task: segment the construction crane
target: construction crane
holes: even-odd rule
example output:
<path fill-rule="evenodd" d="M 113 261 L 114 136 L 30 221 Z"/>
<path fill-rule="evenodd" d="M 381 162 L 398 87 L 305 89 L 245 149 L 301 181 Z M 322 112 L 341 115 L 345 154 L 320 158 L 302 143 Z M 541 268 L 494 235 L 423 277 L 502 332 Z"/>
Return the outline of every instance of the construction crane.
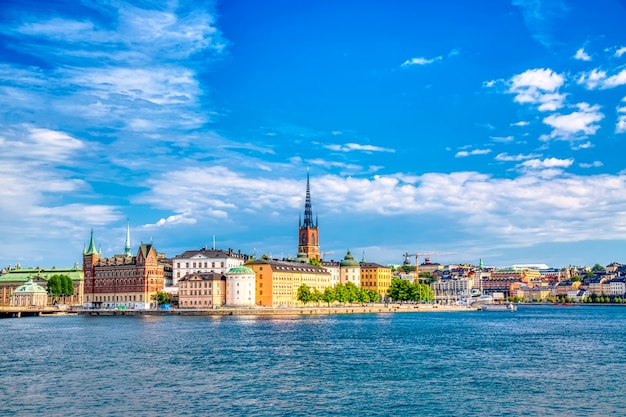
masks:
<path fill-rule="evenodd" d="M 321 258 L 323 261 L 324 256 L 328 254 L 334 254 L 334 251 L 329 251 L 325 252 L 321 252 Z"/>
<path fill-rule="evenodd" d="M 419 262 L 419 257 L 422 256 L 443 255 L 452 254 L 456 254 L 453 252 L 429 252 L 419 253 L 409 254 L 408 252 L 403 255 L 405 258 L 405 264 L 410 264 L 410 261 L 408 260 L 410 256 L 415 256 L 415 276 L 416 282 L 419 282 L 419 274 L 418 270 Z"/>

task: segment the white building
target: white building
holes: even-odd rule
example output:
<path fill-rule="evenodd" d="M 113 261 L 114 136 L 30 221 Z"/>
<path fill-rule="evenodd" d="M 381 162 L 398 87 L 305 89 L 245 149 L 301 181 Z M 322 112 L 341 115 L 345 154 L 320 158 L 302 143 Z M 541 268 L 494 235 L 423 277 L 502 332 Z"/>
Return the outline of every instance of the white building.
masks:
<path fill-rule="evenodd" d="M 329 272 L 330 276 L 330 286 L 333 287 L 341 282 L 340 277 L 340 266 L 339 262 L 331 261 L 321 261 L 321 265 Z"/>
<path fill-rule="evenodd" d="M 176 288 L 179 279 L 191 273 L 215 273 L 224 274 L 232 268 L 242 265 L 247 261 L 248 256 L 240 252 L 242 251 L 234 252 L 232 249 L 222 250 L 203 248 L 199 250 L 190 250 L 175 256 L 172 260 L 172 286 Z"/>
<path fill-rule="evenodd" d="M 351 254 L 349 249 L 344 259 L 340 263 L 340 282 L 345 285 L 349 282 L 351 282 L 360 288 L 360 265 L 358 261 L 354 260 L 354 258 Z"/>
<path fill-rule="evenodd" d="M 232 268 L 225 274 L 226 278 L 226 304 L 230 306 L 255 306 L 256 273 L 251 269 L 244 266 L 238 266 Z"/>

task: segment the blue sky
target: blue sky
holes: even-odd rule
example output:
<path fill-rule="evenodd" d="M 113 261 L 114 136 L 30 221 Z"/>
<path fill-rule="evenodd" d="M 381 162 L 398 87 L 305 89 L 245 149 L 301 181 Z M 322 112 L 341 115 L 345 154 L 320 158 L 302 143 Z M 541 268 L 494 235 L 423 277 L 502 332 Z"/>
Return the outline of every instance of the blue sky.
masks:
<path fill-rule="evenodd" d="M 170 256 L 215 243 L 217 247 L 277 257 L 296 256 L 298 216 L 303 212 L 306 174 L 310 169 L 313 210 L 319 217 L 321 250 L 340 260 L 349 248 L 356 257 L 385 264 L 403 262 L 403 252 L 455 252 L 432 257 L 432 261 L 479 263 L 502 266 L 518 263 L 545 263 L 553 267 L 626 261 L 626 41 L 626 6 L 620 1 L 425 1 L 324 1 L 310 2 L 266 1 L 17 1 L 0 4 L 0 235 L 0 265 L 67 266 L 79 261 L 92 227 L 106 257 L 123 251 L 127 217 L 130 221 L 133 251 L 140 242 L 150 242 Z"/>

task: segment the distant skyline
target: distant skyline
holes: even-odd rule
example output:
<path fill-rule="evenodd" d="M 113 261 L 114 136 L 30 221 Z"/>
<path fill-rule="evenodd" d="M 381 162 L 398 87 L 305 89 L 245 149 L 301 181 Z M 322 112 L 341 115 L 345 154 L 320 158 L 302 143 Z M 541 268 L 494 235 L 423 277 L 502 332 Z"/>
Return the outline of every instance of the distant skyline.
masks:
<path fill-rule="evenodd" d="M 493 266 L 540 262 L 555 267 L 626 261 L 626 30 L 626 5 L 619 1 L 545 1 L 541 0 L 412 2 L 355 1 L 335 2 L 244 1 L 15 1 L 0 4 L 0 235 L 0 266 L 70 266 L 79 261 L 92 229 L 105 257 L 124 252 L 128 217 L 133 254 L 141 242 L 153 242 L 157 250 L 171 256 L 215 243 L 217 248 L 282 257 L 297 256 L 298 217 L 303 213 L 307 168 L 310 172 L 312 205 L 319 222 L 321 252 L 335 252 L 325 258 L 340 260 L 349 248 L 355 258 L 382 263 L 402 263 L 404 252 L 455 252 L 431 258 L 433 262 L 483 263 Z"/>

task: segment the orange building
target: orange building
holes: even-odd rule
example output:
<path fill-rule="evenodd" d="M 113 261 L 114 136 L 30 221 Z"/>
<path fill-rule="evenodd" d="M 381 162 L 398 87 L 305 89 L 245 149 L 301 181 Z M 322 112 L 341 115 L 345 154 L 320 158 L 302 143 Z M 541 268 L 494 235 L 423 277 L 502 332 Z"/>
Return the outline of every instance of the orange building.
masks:
<path fill-rule="evenodd" d="M 367 290 L 373 290 L 377 292 L 381 298 L 386 295 L 391 284 L 391 268 L 372 262 L 360 262 L 360 281 L 361 287 Z"/>
<path fill-rule="evenodd" d="M 311 290 L 316 289 L 323 293 L 327 287 L 331 287 L 331 274 L 324 268 L 305 263 L 286 261 L 269 260 L 260 259 L 245 265 L 254 271 L 256 276 L 256 305 L 272 307 L 289 306 L 299 306 L 302 304 L 297 299 L 297 290 L 302 284 L 306 284 Z"/>

